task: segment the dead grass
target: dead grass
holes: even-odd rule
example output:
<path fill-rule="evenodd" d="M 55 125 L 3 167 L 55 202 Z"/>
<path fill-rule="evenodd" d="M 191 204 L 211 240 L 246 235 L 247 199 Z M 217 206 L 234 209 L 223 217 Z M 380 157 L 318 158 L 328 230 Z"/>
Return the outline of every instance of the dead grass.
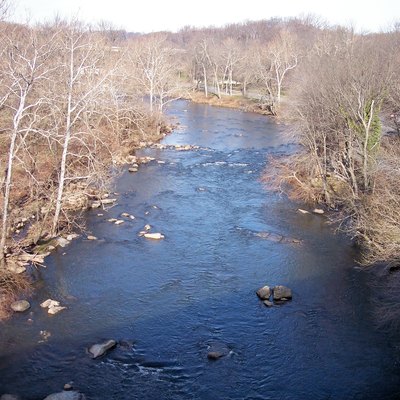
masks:
<path fill-rule="evenodd" d="M 0 269 L 0 321 L 4 320 L 10 317 L 12 313 L 10 306 L 13 301 L 17 300 L 20 296 L 24 295 L 28 295 L 31 291 L 31 284 L 28 278 L 23 274 L 16 274 L 11 272 L 4 268 Z"/>
<path fill-rule="evenodd" d="M 270 115 L 269 113 L 259 107 L 256 101 L 251 99 L 246 98 L 242 96 L 232 95 L 234 96 L 222 95 L 220 99 L 214 94 L 210 94 L 206 97 L 204 93 L 198 92 L 194 92 L 184 97 L 195 103 L 204 104 L 208 104 L 213 106 L 229 108 L 238 109 L 250 112 L 253 112 L 265 115 Z"/>

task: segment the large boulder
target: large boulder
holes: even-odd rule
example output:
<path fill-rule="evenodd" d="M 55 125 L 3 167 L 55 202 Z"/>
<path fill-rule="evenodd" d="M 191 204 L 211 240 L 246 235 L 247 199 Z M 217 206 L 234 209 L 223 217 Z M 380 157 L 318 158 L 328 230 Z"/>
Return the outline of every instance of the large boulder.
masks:
<path fill-rule="evenodd" d="M 20 300 L 16 301 L 11 304 L 11 309 L 16 312 L 23 312 L 29 309 L 31 306 L 29 302 L 25 300 Z"/>
<path fill-rule="evenodd" d="M 273 298 L 274 300 L 278 300 L 291 299 L 292 297 L 292 293 L 291 289 L 285 286 L 280 285 L 273 287 Z"/>
<path fill-rule="evenodd" d="M 262 300 L 268 300 L 272 294 L 271 289 L 269 286 L 264 286 L 256 291 L 257 296 Z"/>
<path fill-rule="evenodd" d="M 64 392 L 55 393 L 51 394 L 44 399 L 45 400 L 86 400 L 86 399 L 85 395 L 76 391 L 62 391 Z"/>
<path fill-rule="evenodd" d="M 101 356 L 107 352 L 107 351 L 117 345 L 115 340 L 108 340 L 102 343 L 92 345 L 89 349 L 89 353 L 91 354 L 92 358 L 96 358 Z"/>

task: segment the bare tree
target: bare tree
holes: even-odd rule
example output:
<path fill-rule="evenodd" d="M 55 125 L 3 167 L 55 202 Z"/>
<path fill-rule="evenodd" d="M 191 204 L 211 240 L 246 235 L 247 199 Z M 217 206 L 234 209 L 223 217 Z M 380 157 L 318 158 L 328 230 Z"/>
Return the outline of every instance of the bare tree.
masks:
<path fill-rule="evenodd" d="M 165 36 L 161 37 L 156 36 L 143 39 L 136 43 L 135 50 L 132 54 L 132 62 L 135 68 L 135 74 L 134 78 L 143 92 L 149 96 L 150 110 L 152 113 L 157 105 L 158 112 L 162 112 L 165 105 L 169 101 L 168 98 L 174 99 L 178 88 L 177 83 L 176 55 L 177 51 L 168 45 Z"/>
<path fill-rule="evenodd" d="M 285 79 L 288 72 L 296 68 L 298 64 L 299 56 L 299 49 L 296 45 L 292 34 L 287 30 L 281 30 L 275 38 L 267 47 L 261 46 L 258 52 L 257 73 L 258 78 L 265 86 L 271 111 L 274 115 L 276 113 L 275 104 L 279 106 L 281 99 Z"/>
<path fill-rule="evenodd" d="M 52 236 L 57 233 L 66 182 L 73 180 L 87 179 L 89 175 L 77 176 L 72 169 L 68 175 L 68 158 L 82 158 L 86 160 L 86 165 L 92 166 L 94 151 L 92 157 L 88 157 L 92 149 L 88 148 L 87 136 L 93 138 L 90 131 L 90 120 L 93 110 L 93 106 L 101 95 L 107 79 L 112 71 L 104 64 L 105 54 L 105 49 L 99 37 L 90 33 L 86 28 L 76 21 L 60 31 L 60 55 L 64 81 L 60 86 L 54 123 L 55 131 L 55 137 L 62 149 L 58 177 L 58 184 L 52 228 Z M 78 148 L 87 148 L 86 157 L 79 152 L 75 153 L 72 147 L 77 143 Z"/>
<path fill-rule="evenodd" d="M 0 261 L 4 260 L 5 245 L 8 234 L 8 220 L 10 199 L 14 166 L 14 162 L 19 149 L 19 142 L 23 142 L 25 137 L 35 131 L 35 124 L 37 117 L 36 110 L 43 103 L 43 99 L 34 95 L 35 86 L 39 85 L 41 81 L 46 80 L 51 71 L 46 64 L 53 51 L 53 38 L 49 36 L 43 44 L 35 31 L 25 29 L 21 32 L 13 32 L 5 39 L 7 46 L 4 50 L 3 55 L 4 71 L 3 69 L 2 90 L 3 96 L 0 101 L 2 106 L 9 111 L 10 124 L 4 128 L 8 133 L 8 157 L 3 185 L 3 194 L 2 221 L 0 245 Z"/>

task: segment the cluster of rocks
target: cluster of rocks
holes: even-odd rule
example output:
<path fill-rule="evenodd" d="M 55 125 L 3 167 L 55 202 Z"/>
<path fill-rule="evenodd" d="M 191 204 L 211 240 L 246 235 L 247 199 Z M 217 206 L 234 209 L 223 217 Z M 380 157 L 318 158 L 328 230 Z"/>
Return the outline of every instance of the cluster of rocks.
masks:
<path fill-rule="evenodd" d="M 275 304 L 281 304 L 291 299 L 292 299 L 292 293 L 291 289 L 285 286 L 279 285 L 272 288 L 266 285 L 262 287 L 256 291 L 257 296 L 260 298 L 267 307 L 271 307 Z M 272 301 L 270 300 L 272 296 Z"/>
<path fill-rule="evenodd" d="M 67 308 L 65 306 L 61 306 L 59 301 L 54 300 L 50 299 L 48 299 L 43 302 L 39 305 L 43 308 L 47 308 L 49 314 L 54 315 Z"/>
<path fill-rule="evenodd" d="M 59 392 L 51 394 L 44 398 L 44 400 L 86 400 L 86 396 L 73 388 L 73 382 L 69 382 L 64 385 L 64 391 Z M 87 350 L 90 356 L 94 359 L 102 356 L 117 345 L 117 341 L 110 339 L 98 344 L 94 344 Z M 0 400 L 21 400 L 21 397 L 15 394 L 4 394 L 0 396 Z M 41 331 L 41 335 L 43 336 L 47 335 L 46 340 L 50 335 L 50 333 L 46 331 Z M 41 304 L 48 302 L 55 302 L 49 299 L 45 302 Z M 124 342 L 121 342 L 121 346 L 122 346 Z"/>
<path fill-rule="evenodd" d="M 103 207 L 108 205 L 112 205 L 118 200 L 115 198 L 109 198 L 107 195 L 107 197 L 99 199 L 97 199 L 90 204 L 90 208 L 98 208 Z"/>
<path fill-rule="evenodd" d="M 169 145 L 158 143 L 156 143 L 152 145 L 151 148 L 159 149 L 161 150 L 168 149 L 180 151 L 186 151 L 197 150 L 201 147 L 196 145 L 182 144 L 175 144 Z"/>
<path fill-rule="evenodd" d="M 162 233 L 156 232 L 154 233 L 150 232 L 151 228 L 152 228 L 151 225 L 147 224 L 146 224 L 143 229 L 139 232 L 139 236 L 140 236 L 144 237 L 148 239 L 159 240 L 164 239 L 165 237 Z"/>
<path fill-rule="evenodd" d="M 107 221 L 116 225 L 120 225 L 124 223 L 125 221 L 124 219 L 116 218 L 108 218 Z M 135 218 L 135 216 L 126 212 L 122 212 L 124 213 L 121 213 L 121 218 L 126 218 L 132 220 L 136 219 Z"/>
<path fill-rule="evenodd" d="M 35 215 L 31 215 L 29 218 L 25 217 L 22 217 L 16 220 L 15 219 L 14 225 L 12 229 L 15 234 L 19 234 L 24 227 L 32 220 L 36 220 L 36 216 Z"/>
<path fill-rule="evenodd" d="M 264 232 L 256 232 L 255 231 L 254 236 L 271 241 L 277 243 L 293 244 L 297 244 L 301 243 L 301 240 L 285 236 L 271 232 L 266 232 L 262 231 Z"/>
<path fill-rule="evenodd" d="M 55 300 L 49 299 L 48 299 L 43 302 L 39 305 L 43 308 L 47 308 L 49 314 L 54 315 L 67 308 L 65 306 L 61 306 L 59 302 Z M 17 300 L 10 304 L 11 309 L 15 312 L 24 312 L 28 310 L 31 306 L 31 304 L 26 300 Z"/>
<path fill-rule="evenodd" d="M 147 156 L 141 157 L 133 156 L 129 156 L 128 159 L 128 163 L 132 165 L 128 168 L 128 170 L 129 172 L 134 173 L 138 171 L 139 167 L 139 165 L 146 164 L 150 162 L 155 160 L 155 158 Z"/>

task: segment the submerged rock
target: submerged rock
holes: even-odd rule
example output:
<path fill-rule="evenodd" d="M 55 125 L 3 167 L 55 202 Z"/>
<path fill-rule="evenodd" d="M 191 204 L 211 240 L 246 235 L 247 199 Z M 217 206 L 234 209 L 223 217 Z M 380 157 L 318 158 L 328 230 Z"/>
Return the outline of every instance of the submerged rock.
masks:
<path fill-rule="evenodd" d="M 284 300 L 291 299 L 292 297 L 292 292 L 290 288 L 280 285 L 273 287 L 273 299 L 276 300 Z"/>
<path fill-rule="evenodd" d="M 21 400 L 21 397 L 17 395 L 13 394 L 4 394 L 0 396 L 0 400 Z"/>
<path fill-rule="evenodd" d="M 64 392 L 54 393 L 46 397 L 44 400 L 86 400 L 86 399 L 85 395 L 76 391 L 62 391 Z"/>
<path fill-rule="evenodd" d="M 221 352 L 216 351 L 212 351 L 207 354 L 207 358 L 210 360 L 216 360 L 223 357 L 225 355 Z"/>
<path fill-rule="evenodd" d="M 262 300 L 268 300 L 272 294 L 271 289 L 269 286 L 264 286 L 256 291 L 257 296 Z"/>
<path fill-rule="evenodd" d="M 274 303 L 268 300 L 264 300 L 263 303 L 265 306 L 269 307 L 273 307 L 274 304 L 272 304 Z"/>
<path fill-rule="evenodd" d="M 101 356 L 107 352 L 107 351 L 117 345 L 115 340 L 108 340 L 104 342 L 99 344 L 95 344 L 90 347 L 89 352 L 91 354 L 92 358 L 96 358 Z"/>
<path fill-rule="evenodd" d="M 231 352 L 231 350 L 226 343 L 221 342 L 217 341 L 213 341 L 208 344 L 208 349 L 207 358 L 210 360 L 217 360 L 223 357 L 228 356 Z"/>
<path fill-rule="evenodd" d="M 39 342 L 40 343 L 47 341 L 51 336 L 51 332 L 50 332 L 46 330 L 42 330 L 39 332 L 41 339 Z"/>
<path fill-rule="evenodd" d="M 11 309 L 16 312 L 23 312 L 29 309 L 31 306 L 29 302 L 25 300 L 18 300 L 20 301 L 16 301 L 11 304 Z"/>

